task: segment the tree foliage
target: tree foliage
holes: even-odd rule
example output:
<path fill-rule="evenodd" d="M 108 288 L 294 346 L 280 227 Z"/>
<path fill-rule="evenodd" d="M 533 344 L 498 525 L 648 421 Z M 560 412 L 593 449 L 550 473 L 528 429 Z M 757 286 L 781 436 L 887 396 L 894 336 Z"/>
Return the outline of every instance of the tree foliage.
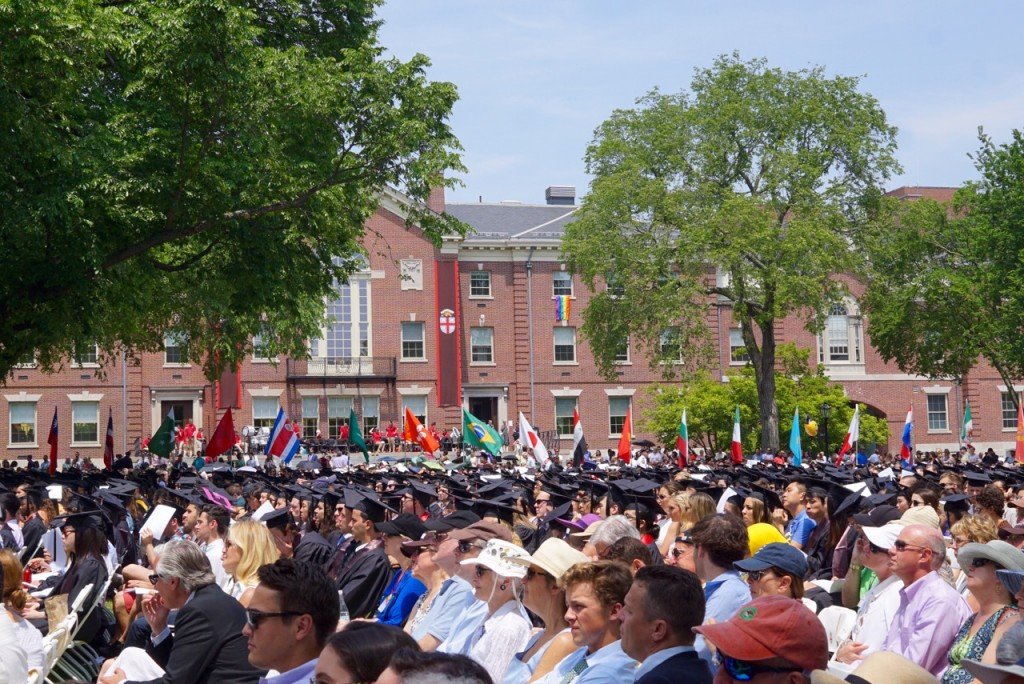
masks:
<path fill-rule="evenodd" d="M 599 127 L 585 157 L 594 179 L 575 222 L 569 225 L 563 247 L 572 266 L 595 294 L 584 314 L 583 331 L 604 374 L 612 375 L 614 358 L 628 339 L 655 363 L 666 360 L 659 341 L 664 330 L 676 330 L 689 370 L 704 365 L 712 337 L 709 310 L 717 302 L 732 309 L 732 318 L 740 327 L 757 383 L 762 446 L 777 448 L 779 416 L 775 398 L 776 323 L 792 313 L 803 316 L 812 330 L 821 326 L 829 305 L 845 293 L 835 274 L 853 268 L 848 231 L 864 216 L 859 199 L 896 171 L 894 129 L 873 97 L 860 91 L 858 77 L 828 77 L 822 68 L 788 71 L 768 67 L 764 60 L 743 61 L 734 55 L 719 57 L 711 67 L 697 70 L 689 91 L 670 96 L 655 91 L 640 99 L 635 109 L 617 111 Z M 662 365 L 670 373 L 676 365 Z"/>
<path fill-rule="evenodd" d="M 868 286 L 862 301 L 863 310 L 870 317 L 872 343 L 886 361 L 895 361 L 902 370 L 934 378 L 961 378 L 984 357 L 1009 387 L 1024 375 L 1024 219 L 1024 135 L 1014 130 L 1010 142 L 996 146 L 988 136 L 981 135 L 981 148 L 974 157 L 981 180 L 966 184 L 947 205 L 926 198 L 903 203 L 887 198 L 873 207 L 873 220 L 863 225 L 856 238 L 866 258 Z"/>
<path fill-rule="evenodd" d="M 757 387 L 752 368 L 748 367 L 729 374 L 727 382 L 722 382 L 703 374 L 679 384 L 653 386 L 649 389 L 650 409 L 646 417 L 648 429 L 665 445 L 674 447 L 683 408 L 687 410 L 688 430 L 692 444 L 704 449 L 706 453 L 728 452 L 731 444 L 734 408 L 740 406 L 742 436 L 745 454 L 755 453 L 760 436 L 757 426 L 759 411 Z M 779 346 L 779 354 L 787 358 L 788 372 L 777 376 L 776 393 L 780 414 L 785 417 L 775 436 L 788 452 L 794 408 L 800 407 L 802 449 L 806 455 L 824 451 L 832 455 L 841 446 L 855 407 L 846 396 L 841 385 L 831 383 L 821 372 L 810 372 L 807 362 L 807 352 L 787 343 Z M 861 450 L 876 444 L 884 451 L 888 442 L 887 420 L 867 414 L 867 406 L 861 405 L 860 422 Z M 825 402 L 831 406 L 831 414 L 828 423 L 828 443 L 826 447 L 820 407 Z M 808 420 L 819 422 L 818 437 L 811 437 L 804 431 Z"/>
<path fill-rule="evenodd" d="M 209 376 L 252 351 L 250 336 L 261 332 L 266 353 L 304 356 L 307 338 L 320 335 L 326 295 L 358 265 L 365 223 L 386 187 L 396 188 L 411 198 L 410 216 L 433 240 L 459 227 L 424 206 L 431 188 L 447 183 L 445 172 L 461 169 L 458 144 L 447 123 L 456 95 L 455 86 L 426 79 L 427 58 L 419 55 L 406 62 L 384 58 L 377 39 L 376 1 L 268 0 L 212 0 L 99 2 L 90 0 L 0 3 L 0 149 L 6 168 L 0 179 L 0 237 L 5 266 L 0 274 L 0 377 L 31 353 L 46 367 L 58 366 L 81 345 L 96 341 L 105 353 L 159 349 L 169 328 L 188 339 L 191 360 L 203 364 Z"/>

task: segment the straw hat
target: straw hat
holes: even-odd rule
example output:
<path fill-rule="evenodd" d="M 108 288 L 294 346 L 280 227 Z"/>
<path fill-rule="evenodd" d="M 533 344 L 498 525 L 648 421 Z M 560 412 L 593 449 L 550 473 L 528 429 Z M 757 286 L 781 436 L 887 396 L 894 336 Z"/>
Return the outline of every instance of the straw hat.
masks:
<path fill-rule="evenodd" d="M 853 680 L 837 676 L 825 670 L 814 670 L 811 675 L 811 684 L 846 684 L 850 681 L 861 681 L 867 684 L 889 684 L 895 682 L 902 684 L 938 684 L 939 680 L 929 672 L 901 656 L 887 651 L 878 651 L 866 657 L 851 674 L 858 679 Z"/>
<path fill-rule="evenodd" d="M 511 562 L 537 566 L 556 579 L 560 578 L 569 568 L 579 563 L 585 563 L 591 561 L 586 555 L 572 547 L 562 539 L 554 538 L 547 538 L 532 555 L 528 555 L 524 558 L 514 558 Z"/>

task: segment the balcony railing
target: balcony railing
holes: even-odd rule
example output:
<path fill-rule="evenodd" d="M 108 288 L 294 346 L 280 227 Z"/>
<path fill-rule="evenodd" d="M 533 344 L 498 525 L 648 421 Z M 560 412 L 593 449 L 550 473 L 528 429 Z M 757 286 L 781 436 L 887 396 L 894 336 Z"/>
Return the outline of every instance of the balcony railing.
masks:
<path fill-rule="evenodd" d="M 396 357 L 316 357 L 308 359 L 287 360 L 287 374 L 289 378 L 324 377 L 395 378 L 397 374 Z"/>

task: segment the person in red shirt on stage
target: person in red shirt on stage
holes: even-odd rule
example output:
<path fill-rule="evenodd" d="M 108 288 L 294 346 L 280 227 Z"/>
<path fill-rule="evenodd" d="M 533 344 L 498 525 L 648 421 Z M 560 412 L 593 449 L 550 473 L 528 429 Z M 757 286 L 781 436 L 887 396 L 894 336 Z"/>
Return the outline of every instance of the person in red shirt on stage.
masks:
<path fill-rule="evenodd" d="M 396 450 L 399 433 L 398 428 L 392 419 L 387 426 L 385 432 L 385 436 L 387 444 L 385 451 L 392 452 Z"/>

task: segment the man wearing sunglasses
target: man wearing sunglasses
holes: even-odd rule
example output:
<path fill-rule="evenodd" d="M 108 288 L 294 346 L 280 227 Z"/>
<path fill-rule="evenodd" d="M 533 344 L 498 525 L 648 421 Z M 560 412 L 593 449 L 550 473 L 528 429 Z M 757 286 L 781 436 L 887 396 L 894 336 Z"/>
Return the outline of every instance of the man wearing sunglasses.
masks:
<path fill-rule="evenodd" d="M 939 677 L 946 668 L 950 648 L 962 623 L 970 616 L 971 611 L 963 597 L 937 573 L 945 558 L 945 544 L 938 529 L 922 525 L 910 525 L 903 528 L 889 552 L 890 566 L 894 574 L 902 580 L 900 608 L 895 615 L 882 648 L 901 655 Z"/>
<path fill-rule="evenodd" d="M 826 668 L 828 658 L 828 643 L 825 629 L 814 613 L 797 600 L 779 595 L 768 595 L 759 598 L 745 605 L 729 621 L 697 627 L 693 630 L 701 635 L 716 649 L 721 665 L 714 679 L 715 684 L 730 684 L 738 682 L 809 684 L 811 670 Z"/>
<path fill-rule="evenodd" d="M 242 684 L 255 684 L 265 671 L 250 665 L 246 640 L 242 632 L 246 622 L 246 613 L 239 602 L 227 594 L 217 585 L 208 559 L 193 541 L 167 542 L 151 580 L 158 593 L 143 599 L 142 611 L 154 634 L 146 653 L 165 672 L 161 678 L 149 680 L 149 684 L 223 683 Z M 99 684 L 119 684 L 127 679 L 126 673 L 119 669 L 112 669 L 99 678 Z M 177 609 L 173 636 L 167 623 L 171 609 Z"/>

